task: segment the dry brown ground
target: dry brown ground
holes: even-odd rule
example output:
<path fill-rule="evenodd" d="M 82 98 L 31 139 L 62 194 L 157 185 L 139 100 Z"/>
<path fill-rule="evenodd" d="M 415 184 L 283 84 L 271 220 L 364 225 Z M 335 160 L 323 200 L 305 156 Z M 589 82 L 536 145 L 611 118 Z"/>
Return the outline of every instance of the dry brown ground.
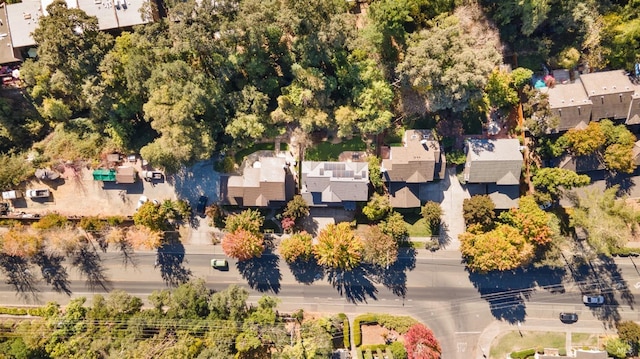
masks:
<path fill-rule="evenodd" d="M 361 325 L 362 341 L 362 345 L 385 344 L 385 335 L 388 336 L 394 337 L 398 340 L 403 341 L 403 336 L 392 330 L 387 329 L 377 324 L 373 325 Z"/>

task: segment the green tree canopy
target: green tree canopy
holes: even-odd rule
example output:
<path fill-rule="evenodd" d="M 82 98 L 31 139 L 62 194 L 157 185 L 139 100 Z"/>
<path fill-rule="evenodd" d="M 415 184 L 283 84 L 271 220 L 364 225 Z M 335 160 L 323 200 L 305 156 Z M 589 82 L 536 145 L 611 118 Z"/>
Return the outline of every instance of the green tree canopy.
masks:
<path fill-rule="evenodd" d="M 554 167 L 538 169 L 533 176 L 532 182 L 537 191 L 541 191 L 550 194 L 553 199 L 557 200 L 561 196 L 563 192 L 571 189 L 588 185 L 591 180 L 589 176 L 577 174 L 576 172 Z"/>
<path fill-rule="evenodd" d="M 464 199 L 463 204 L 463 216 L 467 225 L 468 226 L 475 225 L 479 225 L 486 229 L 490 228 L 493 224 L 493 221 L 495 217 L 495 205 L 488 195 L 475 195 L 470 198 Z"/>
<path fill-rule="evenodd" d="M 488 76 L 495 67 L 499 65 L 501 59 L 497 43 L 483 36 L 483 42 L 479 41 L 481 34 L 472 33 L 468 23 L 463 23 L 456 15 L 440 16 L 430 23 L 430 28 L 421 31 L 411 36 L 404 60 L 399 64 L 396 70 L 405 86 L 416 92 L 425 99 L 428 109 L 432 112 L 443 110 L 451 110 L 455 112 L 461 112 L 468 108 L 470 104 L 481 99 Z"/>

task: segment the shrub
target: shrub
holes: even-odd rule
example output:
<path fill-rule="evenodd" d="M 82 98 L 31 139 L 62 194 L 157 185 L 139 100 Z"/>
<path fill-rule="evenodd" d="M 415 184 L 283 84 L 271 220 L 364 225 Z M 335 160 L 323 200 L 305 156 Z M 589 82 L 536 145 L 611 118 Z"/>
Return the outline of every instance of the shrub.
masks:
<path fill-rule="evenodd" d="M 370 351 L 374 352 L 378 350 L 379 349 L 384 351 L 385 350 L 387 346 L 384 344 L 373 344 L 371 345 L 364 345 L 360 347 L 361 350 L 366 351 Z"/>
<path fill-rule="evenodd" d="M 407 357 L 407 353 L 402 342 L 396 341 L 392 343 L 388 346 L 388 348 L 392 354 L 394 359 L 406 359 Z"/>
<path fill-rule="evenodd" d="M 567 356 L 567 353 L 566 348 L 560 348 L 558 351 L 560 356 Z"/>
<path fill-rule="evenodd" d="M 368 324 L 373 324 L 377 323 L 377 316 L 371 313 L 368 313 L 357 316 L 354 320 L 353 328 L 354 336 L 354 345 L 358 347 L 362 344 L 361 323 Z"/>
<path fill-rule="evenodd" d="M 210 223 L 214 226 L 218 228 L 220 228 L 224 227 L 224 213 L 222 209 L 219 205 L 214 203 L 206 208 L 205 210 L 205 214 L 211 221 Z"/>
<path fill-rule="evenodd" d="M 117 216 L 110 216 L 106 217 L 106 219 L 107 223 L 111 226 L 117 226 L 123 223 L 125 219 L 123 216 L 119 216 L 115 215 Z"/>
<path fill-rule="evenodd" d="M 44 216 L 37 222 L 33 224 L 34 228 L 45 230 L 45 229 L 58 228 L 62 228 L 67 224 L 68 220 L 66 217 L 61 215 L 57 213 L 51 213 Z"/>
<path fill-rule="evenodd" d="M 510 355 L 512 359 L 526 359 L 535 355 L 536 351 L 536 350 L 532 348 L 533 349 L 528 349 L 516 352 L 512 352 Z"/>
<path fill-rule="evenodd" d="M 363 359 L 363 353 L 361 349 L 357 349 L 357 358 L 359 359 Z"/>
<path fill-rule="evenodd" d="M 230 173 L 234 171 L 235 169 L 235 164 L 233 158 L 234 157 L 227 156 L 222 159 L 222 160 L 215 162 L 214 168 L 217 172 L 226 173 Z"/>
<path fill-rule="evenodd" d="M 377 316 L 377 323 L 389 330 L 393 330 L 401 334 L 405 334 L 409 329 L 413 325 L 418 323 L 418 321 L 411 317 L 407 316 L 396 316 L 385 314 L 381 314 Z"/>
<path fill-rule="evenodd" d="M 86 231 L 90 232 L 97 231 L 101 231 L 105 226 L 105 221 L 104 221 L 97 216 L 90 216 L 86 217 L 82 217 L 79 223 L 79 227 Z"/>
<path fill-rule="evenodd" d="M 343 342 L 344 348 L 349 349 L 351 348 L 350 337 L 350 324 L 347 316 L 343 313 L 340 313 L 337 315 L 339 319 L 343 321 Z"/>
<path fill-rule="evenodd" d="M 364 358 L 367 359 L 373 359 L 373 355 L 371 350 L 369 349 L 367 349 L 364 355 Z"/>

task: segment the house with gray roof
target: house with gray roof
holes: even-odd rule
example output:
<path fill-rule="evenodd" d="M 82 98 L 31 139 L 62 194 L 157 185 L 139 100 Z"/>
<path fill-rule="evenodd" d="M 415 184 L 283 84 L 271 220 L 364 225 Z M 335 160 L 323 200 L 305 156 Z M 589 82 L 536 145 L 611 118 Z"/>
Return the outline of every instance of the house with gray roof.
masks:
<path fill-rule="evenodd" d="M 497 209 L 507 209 L 516 207 L 519 196 L 520 177 L 523 164 L 523 158 L 520 148 L 519 140 L 515 139 L 467 139 L 465 148 L 467 157 L 463 174 L 463 178 L 470 193 L 477 194 L 488 194 L 493 199 Z"/>
<path fill-rule="evenodd" d="M 340 206 L 354 211 L 356 202 L 363 202 L 368 200 L 369 190 L 369 185 L 368 164 L 365 162 L 327 162 L 303 161 L 301 165 L 301 172 L 300 193 L 307 203 L 311 206 L 325 207 L 336 206 Z"/>
<path fill-rule="evenodd" d="M 630 125 L 636 125 L 640 124 L 640 85 L 634 85 L 634 93 L 631 97 L 631 102 L 629 108 L 629 110 L 625 124 Z"/>
<path fill-rule="evenodd" d="M 577 75 L 575 80 L 561 82 L 550 88 L 542 88 L 541 90 L 549 95 L 549 104 L 551 112 L 560 119 L 557 131 L 563 131 L 573 128 L 584 128 L 591 121 L 596 121 L 607 118 L 617 120 L 624 120 L 626 125 L 640 124 L 640 86 L 634 85 L 623 70 L 615 70 Z"/>
<path fill-rule="evenodd" d="M 575 82 L 561 85 L 557 85 L 551 88 L 547 88 L 547 92 L 549 100 L 549 104 L 552 114 L 558 118 L 558 124 L 557 131 L 564 131 L 575 128 L 583 128 L 587 126 L 591 119 L 591 114 L 592 102 L 584 89 L 582 82 L 577 79 Z"/>
<path fill-rule="evenodd" d="M 23 0 L 22 2 L 13 4 L 4 4 L 0 12 L 0 19 L 3 23 L 0 27 L 1 34 L 6 33 L 6 37 L 0 39 L 0 45 L 5 44 L 1 41 L 9 41 L 10 46 L 0 46 L 0 64 L 21 60 L 28 49 L 37 46 L 32 36 L 33 31 L 38 27 L 39 21 L 42 16 L 47 16 L 46 8 L 54 0 Z M 151 15 L 144 11 L 152 0 L 66 0 L 67 6 L 71 8 L 79 8 L 89 15 L 97 17 L 100 30 L 108 30 L 118 28 L 126 28 L 136 25 L 145 24 L 152 21 Z M 6 22 L 3 16 L 6 11 Z M 6 32 L 1 30 L 6 26 Z"/>
<path fill-rule="evenodd" d="M 231 176 L 222 181 L 221 190 L 221 197 L 224 203 L 231 205 L 236 205 L 242 207 L 267 207 L 282 206 L 293 197 L 295 190 L 295 183 L 285 159 L 278 157 L 261 157 L 256 161 L 244 168 L 243 174 L 239 176 Z"/>
<path fill-rule="evenodd" d="M 606 118 L 621 119 L 626 119 L 634 89 L 632 84 L 627 74 L 622 70 L 615 70 L 613 71 L 596 72 L 582 75 L 580 78 L 586 92 L 592 102 L 592 120 L 598 120 Z"/>
<path fill-rule="evenodd" d="M 412 208 L 421 206 L 421 200 L 419 194 L 421 185 L 442 178 L 444 174 L 446 161 L 439 143 L 435 139 L 431 130 L 406 130 L 403 139 L 403 147 L 390 147 L 389 157 L 383 159 L 381 169 L 389 191 L 391 206 L 397 208 Z"/>

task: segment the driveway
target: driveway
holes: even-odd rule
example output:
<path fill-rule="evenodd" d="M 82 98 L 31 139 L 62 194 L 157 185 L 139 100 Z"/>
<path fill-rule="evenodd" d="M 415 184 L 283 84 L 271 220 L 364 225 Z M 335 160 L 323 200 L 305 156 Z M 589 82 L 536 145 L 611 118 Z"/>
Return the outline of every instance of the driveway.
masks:
<path fill-rule="evenodd" d="M 420 199 L 423 201 L 432 201 L 440 203 L 443 211 L 442 226 L 440 233 L 440 242 L 442 247 L 451 250 L 458 250 L 460 245 L 458 236 L 465 231 L 465 224 L 462 215 L 462 205 L 465 198 L 470 198 L 469 194 L 460 184 L 456 176 L 456 171 L 455 167 L 450 167 L 446 169 L 445 178 L 439 181 L 420 186 Z"/>

